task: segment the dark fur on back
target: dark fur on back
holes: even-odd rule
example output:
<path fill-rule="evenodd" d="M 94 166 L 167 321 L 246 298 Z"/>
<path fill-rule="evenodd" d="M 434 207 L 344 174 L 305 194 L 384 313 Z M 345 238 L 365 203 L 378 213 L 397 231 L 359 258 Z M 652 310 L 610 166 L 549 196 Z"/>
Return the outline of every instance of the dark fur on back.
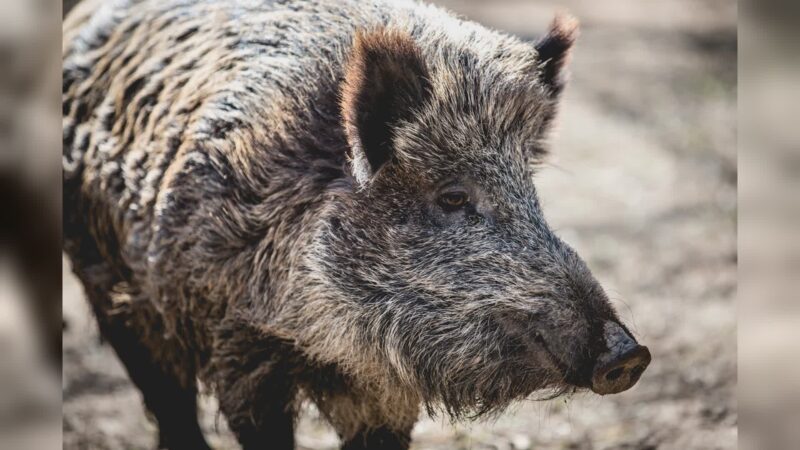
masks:
<path fill-rule="evenodd" d="M 400 449 L 406 445 L 421 404 L 458 418 L 495 412 L 538 389 L 584 387 L 604 321 L 617 317 L 580 257 L 550 231 L 541 212 L 530 175 L 544 154 L 547 134 L 563 84 L 563 69 L 577 29 L 559 18 L 549 36 L 535 46 L 456 18 L 441 9 L 412 2 L 305 0 L 273 1 L 157 1 L 108 2 L 93 11 L 81 4 L 64 25 L 64 244 L 104 330 L 128 332 L 116 348 L 130 370 L 144 364 L 193 393 L 197 376 L 218 391 L 221 408 L 243 445 L 259 442 L 268 428 L 284 430 L 280 441 L 291 446 L 291 427 L 299 401 L 313 399 L 352 449 L 393 437 Z M 459 211 L 443 210 L 437 202 L 445 181 L 469 193 L 470 204 Z M 126 361 L 124 339 L 133 340 L 142 358 Z"/>

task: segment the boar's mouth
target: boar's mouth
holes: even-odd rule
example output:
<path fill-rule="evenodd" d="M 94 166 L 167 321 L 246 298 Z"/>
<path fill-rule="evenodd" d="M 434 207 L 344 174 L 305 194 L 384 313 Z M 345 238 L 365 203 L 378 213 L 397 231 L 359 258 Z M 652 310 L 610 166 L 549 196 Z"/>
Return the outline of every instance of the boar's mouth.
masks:
<path fill-rule="evenodd" d="M 591 376 L 586 370 L 577 370 L 571 365 L 566 363 L 553 352 L 544 338 L 539 332 L 533 332 L 533 340 L 546 356 L 551 364 L 556 367 L 558 371 L 561 375 L 564 383 L 571 387 L 573 392 L 582 389 L 589 389 L 591 386 Z"/>
<path fill-rule="evenodd" d="M 506 315 L 499 315 L 498 320 L 499 325 L 516 341 L 520 342 L 524 352 L 532 356 L 532 364 L 546 364 L 551 366 L 553 372 L 557 372 L 559 380 L 553 383 L 551 387 L 557 387 L 560 393 L 577 391 L 591 388 L 591 381 L 592 373 L 590 367 L 584 368 L 576 366 L 563 360 L 551 347 L 543 335 L 532 326 L 535 322 L 534 320 L 523 321 Z"/>

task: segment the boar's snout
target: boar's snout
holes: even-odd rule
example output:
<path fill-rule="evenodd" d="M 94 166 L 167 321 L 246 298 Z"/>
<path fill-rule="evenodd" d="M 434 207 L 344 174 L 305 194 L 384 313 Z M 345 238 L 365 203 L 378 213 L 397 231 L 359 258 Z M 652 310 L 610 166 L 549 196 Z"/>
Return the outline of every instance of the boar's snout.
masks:
<path fill-rule="evenodd" d="M 651 361 L 651 356 L 647 347 L 640 345 L 618 324 L 609 321 L 604 324 L 604 337 L 608 350 L 599 356 L 595 365 L 592 378 L 591 388 L 595 393 L 603 395 L 619 393 L 628 389 L 635 385 Z"/>

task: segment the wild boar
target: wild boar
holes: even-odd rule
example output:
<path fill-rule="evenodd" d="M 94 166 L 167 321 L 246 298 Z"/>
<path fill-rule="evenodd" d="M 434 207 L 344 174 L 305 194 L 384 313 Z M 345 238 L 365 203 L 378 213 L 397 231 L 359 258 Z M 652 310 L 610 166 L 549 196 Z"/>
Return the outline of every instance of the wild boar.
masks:
<path fill-rule="evenodd" d="M 64 248 L 84 285 L 102 334 L 115 349 L 158 423 L 162 448 L 208 448 L 196 419 L 197 379 L 213 390 L 230 427 L 244 448 L 290 449 L 294 446 L 293 425 L 302 401 L 313 401 L 342 438 L 343 448 L 408 448 L 413 426 L 422 408 L 459 420 L 494 413 L 538 390 L 556 394 L 587 388 L 604 395 L 631 388 L 651 359 L 618 318 L 606 295 L 581 258 L 548 228 L 531 178 L 546 153 L 546 141 L 565 82 L 566 64 L 578 30 L 574 19 L 558 15 L 544 38 L 533 44 L 460 19 L 439 8 L 409 1 L 259 0 L 144 0 L 81 4 L 66 18 L 63 51 Z"/>

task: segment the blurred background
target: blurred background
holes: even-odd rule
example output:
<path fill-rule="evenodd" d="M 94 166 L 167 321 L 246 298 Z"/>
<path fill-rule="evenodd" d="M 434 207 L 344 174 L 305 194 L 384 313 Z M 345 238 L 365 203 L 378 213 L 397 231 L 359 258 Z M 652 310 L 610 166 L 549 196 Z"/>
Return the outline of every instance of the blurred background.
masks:
<path fill-rule="evenodd" d="M 61 390 L 59 384 L 61 348 L 61 229 L 60 98 L 60 1 L 1 0 L 0 5 L 0 158 L 0 271 L 0 449 L 57 449 L 61 441 Z"/>
<path fill-rule="evenodd" d="M 800 129 L 796 126 L 800 112 L 800 47 L 800 2 L 779 0 L 751 0 L 741 4 L 742 19 L 740 27 L 739 154 L 740 171 L 739 182 L 739 344 L 740 368 L 739 400 L 742 413 L 741 447 L 745 449 L 782 449 L 797 448 L 800 441 L 800 339 L 800 192 Z"/>
<path fill-rule="evenodd" d="M 551 159 L 537 178 L 545 211 L 553 227 L 582 254 L 605 287 L 626 322 L 653 353 L 653 362 L 636 388 L 608 398 L 585 394 L 545 402 L 525 401 L 493 421 L 454 425 L 440 418 L 422 420 L 414 431 L 414 449 L 577 449 L 734 448 L 737 444 L 740 406 L 749 431 L 741 436 L 742 448 L 796 448 L 799 437 L 791 425 L 800 418 L 797 277 L 800 260 L 797 131 L 794 127 L 797 105 L 796 13 L 778 0 L 737 4 L 734 0 L 553 0 L 447 0 L 435 2 L 482 24 L 535 41 L 558 9 L 569 9 L 583 23 Z M 59 59 L 61 4 L 58 0 L 2 0 L 0 6 L 0 195 L 5 207 L 0 222 L 0 449 L 43 449 L 63 447 L 73 449 L 154 449 L 157 431 L 145 415 L 140 398 L 110 348 L 100 341 L 80 288 L 60 254 Z M 301 449 L 334 449 L 338 443 L 334 434 L 310 408 L 300 423 L 298 442 Z M 215 448 L 236 448 L 212 397 L 203 397 L 203 426 Z M 740 402 L 737 406 L 737 348 L 750 364 L 741 364 Z M 737 45 L 737 22 L 740 11 L 742 44 Z M 63 330 L 63 379 L 59 348 Z M 737 96 L 742 127 L 737 132 Z M 741 320 L 737 347 L 737 309 Z M 737 233 L 742 252 L 737 256 Z"/>

